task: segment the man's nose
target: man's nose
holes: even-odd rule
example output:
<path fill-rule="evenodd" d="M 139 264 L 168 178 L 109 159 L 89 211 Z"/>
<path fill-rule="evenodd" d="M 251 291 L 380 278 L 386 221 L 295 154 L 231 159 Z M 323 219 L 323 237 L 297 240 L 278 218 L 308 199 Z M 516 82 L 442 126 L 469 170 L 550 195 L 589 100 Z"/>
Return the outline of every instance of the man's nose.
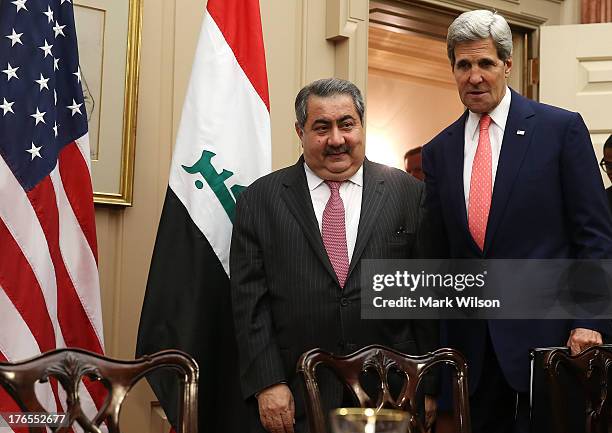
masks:
<path fill-rule="evenodd" d="M 333 126 L 330 131 L 330 134 L 328 140 L 328 145 L 334 146 L 338 146 L 343 145 L 345 141 L 340 129 L 336 126 Z"/>
<path fill-rule="evenodd" d="M 469 80 L 470 84 L 476 85 L 480 84 L 483 80 L 481 71 L 476 67 L 477 68 L 472 68 L 470 71 Z"/>

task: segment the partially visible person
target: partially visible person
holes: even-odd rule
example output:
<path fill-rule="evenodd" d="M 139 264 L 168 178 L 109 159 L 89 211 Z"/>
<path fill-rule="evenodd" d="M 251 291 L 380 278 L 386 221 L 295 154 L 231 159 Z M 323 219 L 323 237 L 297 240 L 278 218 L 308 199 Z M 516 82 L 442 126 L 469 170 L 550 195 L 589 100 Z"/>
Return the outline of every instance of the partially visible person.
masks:
<path fill-rule="evenodd" d="M 604 145 L 603 152 L 603 157 L 600 163 L 603 171 L 607 174 L 608 178 L 612 181 L 612 134 L 606 141 Z M 612 210 L 612 186 L 606 189 L 609 204 Z"/>
<path fill-rule="evenodd" d="M 424 176 L 422 168 L 422 146 L 420 146 L 409 150 L 405 153 L 404 158 L 405 171 L 414 177 L 422 181 L 424 180 Z"/>
<path fill-rule="evenodd" d="M 462 13 L 449 27 L 447 41 L 448 55 L 460 98 L 468 110 L 422 149 L 426 186 L 425 223 L 432 225 L 432 233 L 438 237 L 433 243 L 435 256 L 468 259 L 507 259 L 610 258 L 612 254 L 612 219 L 589 134 L 582 117 L 578 114 L 527 99 L 507 87 L 507 79 L 512 67 L 512 36 L 509 25 L 501 15 L 486 9 Z M 602 333 L 610 333 L 610 321 L 568 320 L 463 320 L 446 323 L 447 344 L 461 351 L 468 360 L 472 433 L 527 433 L 529 429 L 529 385 L 530 371 L 529 352 L 530 348 L 568 345 L 574 354 L 602 342 Z"/>
<path fill-rule="evenodd" d="M 300 379 L 296 374 L 296 362 L 302 353 L 318 347 L 337 354 L 348 354 L 367 345 L 378 343 L 409 354 L 425 354 L 439 346 L 438 321 L 416 320 L 361 320 L 361 261 L 365 259 L 402 259 L 414 257 L 418 251 L 417 236 L 424 185 L 403 172 L 365 159 L 363 120 L 365 107 L 361 92 L 353 83 L 338 79 L 323 79 L 309 84 L 298 93 L 295 103 L 296 119 L 295 128 L 303 148 L 303 155 L 295 165 L 274 172 L 254 182 L 238 197 L 230 254 L 232 304 L 238 348 L 242 391 L 250 409 L 250 432 L 290 433 L 308 431 Z M 344 400 L 342 385 L 321 375 L 319 384 L 326 413 L 333 407 L 342 407 Z M 435 399 L 428 396 L 425 401 L 426 423 L 431 425 L 435 416 Z M 435 391 L 434 378 L 423 385 L 426 393 Z"/>

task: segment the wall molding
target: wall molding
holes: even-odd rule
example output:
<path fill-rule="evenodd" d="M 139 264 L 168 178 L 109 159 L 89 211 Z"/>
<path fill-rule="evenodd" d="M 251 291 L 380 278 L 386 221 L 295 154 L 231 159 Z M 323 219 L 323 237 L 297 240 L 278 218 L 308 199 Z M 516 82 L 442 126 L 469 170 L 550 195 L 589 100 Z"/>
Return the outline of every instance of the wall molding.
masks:
<path fill-rule="evenodd" d="M 429 10 L 440 12 L 446 12 L 450 17 L 466 11 L 482 8 L 484 4 L 467 0 L 381 0 L 381 1 L 371 1 L 372 6 L 370 12 L 375 8 L 381 12 L 391 16 L 401 14 L 401 11 L 405 9 L 404 5 L 408 5 L 412 8 L 417 8 L 422 10 L 424 14 Z M 497 11 L 505 17 L 510 24 L 520 27 L 524 29 L 536 30 L 547 21 L 547 18 L 524 12 L 519 13 L 504 9 L 498 8 Z M 513 0 L 511 3 L 516 4 Z"/>
<path fill-rule="evenodd" d="M 335 44 L 335 76 L 352 81 L 365 93 L 367 82 L 367 68 L 368 0 L 326 0 L 326 40 Z"/>

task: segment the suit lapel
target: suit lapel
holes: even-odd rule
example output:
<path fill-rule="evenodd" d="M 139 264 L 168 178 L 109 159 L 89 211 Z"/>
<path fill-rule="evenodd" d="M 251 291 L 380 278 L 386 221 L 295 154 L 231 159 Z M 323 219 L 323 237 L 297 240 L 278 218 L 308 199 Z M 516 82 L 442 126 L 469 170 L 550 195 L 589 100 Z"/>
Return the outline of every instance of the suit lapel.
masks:
<path fill-rule="evenodd" d="M 467 231 L 467 214 L 465 204 L 465 198 L 463 184 L 464 143 L 465 129 L 465 124 L 468 112 L 466 111 L 449 131 L 450 138 L 448 142 L 448 147 L 445 151 L 447 165 L 446 169 L 448 173 L 448 178 L 452 180 L 456 180 L 451 187 L 451 192 L 450 196 L 452 200 L 452 205 L 460 219 L 461 224 Z"/>
<path fill-rule="evenodd" d="M 358 262 L 371 235 L 379 213 L 384 202 L 385 189 L 383 172 L 366 159 L 363 165 L 363 186 L 360 218 L 356 243 L 350 263 L 348 278 Z"/>
<path fill-rule="evenodd" d="M 314 211 L 303 165 L 303 157 L 301 157 L 295 165 L 289 170 L 287 175 L 283 182 L 284 188 L 281 193 L 281 197 L 294 217 L 300 225 L 311 247 L 325 268 L 335 280 L 337 282 L 337 277 L 335 272 L 332 267 L 324 247 Z"/>
<path fill-rule="evenodd" d="M 535 127 L 535 114 L 527 99 L 513 91 L 511 104 L 503 138 L 492 197 L 491 206 L 485 239 L 485 256 L 490 247 L 494 236 L 502 217 L 524 158 L 533 136 Z"/>

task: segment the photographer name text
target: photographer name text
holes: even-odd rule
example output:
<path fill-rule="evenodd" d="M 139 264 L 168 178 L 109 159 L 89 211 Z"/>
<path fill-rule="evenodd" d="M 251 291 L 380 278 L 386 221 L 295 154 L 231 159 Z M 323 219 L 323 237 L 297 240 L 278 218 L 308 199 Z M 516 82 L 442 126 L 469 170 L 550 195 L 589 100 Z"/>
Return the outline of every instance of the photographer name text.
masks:
<path fill-rule="evenodd" d="M 403 296 L 395 299 L 386 299 L 382 297 L 374 297 L 372 305 L 376 308 L 426 308 L 443 309 L 466 308 L 501 308 L 501 302 L 497 299 L 485 299 L 474 296 L 465 296 L 447 297 L 440 299 L 433 297 L 409 297 Z"/>

